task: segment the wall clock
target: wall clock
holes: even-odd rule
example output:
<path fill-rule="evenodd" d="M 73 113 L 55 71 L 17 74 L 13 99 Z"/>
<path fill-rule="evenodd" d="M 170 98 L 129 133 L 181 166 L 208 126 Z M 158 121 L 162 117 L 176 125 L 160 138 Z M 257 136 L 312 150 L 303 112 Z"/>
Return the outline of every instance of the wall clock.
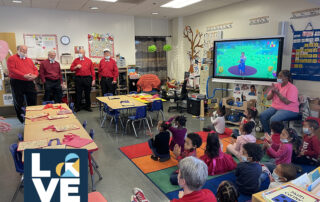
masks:
<path fill-rule="evenodd" d="M 68 36 L 62 36 L 60 39 L 61 43 L 64 45 L 68 45 L 70 42 L 70 37 Z"/>

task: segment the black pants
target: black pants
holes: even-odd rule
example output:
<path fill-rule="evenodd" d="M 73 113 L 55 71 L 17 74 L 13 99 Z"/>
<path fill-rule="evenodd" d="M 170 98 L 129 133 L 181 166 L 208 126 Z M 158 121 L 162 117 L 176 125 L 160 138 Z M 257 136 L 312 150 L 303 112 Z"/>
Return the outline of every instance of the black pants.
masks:
<path fill-rule="evenodd" d="M 115 85 L 112 83 L 113 79 L 114 78 L 106 77 L 102 77 L 100 83 L 101 88 L 102 92 L 102 96 L 104 96 L 104 94 L 108 93 L 112 93 L 114 96 L 115 92 Z"/>
<path fill-rule="evenodd" d="M 58 80 L 54 80 L 46 79 L 46 81 L 44 85 L 45 89 L 44 101 L 51 101 L 53 97 L 53 99 L 55 103 L 61 103 L 62 101 L 62 89 L 61 84 L 59 78 Z"/>
<path fill-rule="evenodd" d="M 75 84 L 76 98 L 75 107 L 76 109 L 80 109 L 81 107 L 82 95 L 84 91 L 85 99 L 86 102 L 85 107 L 86 109 L 90 109 L 91 107 L 90 92 L 91 94 L 92 77 L 90 76 L 76 76 L 75 79 Z"/>
<path fill-rule="evenodd" d="M 24 113 L 24 112 L 21 108 L 25 106 L 25 101 L 26 99 L 26 104 L 27 106 L 31 106 L 36 105 L 37 97 L 37 93 L 33 81 L 26 81 L 15 79 L 10 79 L 10 81 L 12 92 L 14 105 L 17 116 L 20 122 L 23 123 L 24 121 L 23 117 L 20 115 Z"/>
<path fill-rule="evenodd" d="M 293 152 L 292 158 L 292 162 L 296 164 L 312 165 L 318 166 L 319 165 L 319 161 L 318 160 L 308 156 L 298 156 L 294 153 Z"/>

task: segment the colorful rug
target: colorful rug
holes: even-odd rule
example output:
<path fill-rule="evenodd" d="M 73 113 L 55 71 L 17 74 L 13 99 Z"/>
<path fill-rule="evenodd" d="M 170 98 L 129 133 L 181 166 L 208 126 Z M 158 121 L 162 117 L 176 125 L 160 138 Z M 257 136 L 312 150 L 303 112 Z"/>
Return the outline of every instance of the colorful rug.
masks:
<path fill-rule="evenodd" d="M 164 162 L 155 161 L 150 158 L 151 154 L 151 151 L 148 146 L 148 142 L 122 147 L 121 146 L 120 151 L 142 172 L 167 196 L 170 200 L 174 198 L 178 198 L 178 194 L 181 189 L 177 186 L 171 185 L 170 181 L 169 181 L 171 173 L 177 170 L 178 161 L 175 159 L 173 154 L 171 153 L 172 158 L 168 161 Z M 224 180 L 228 180 L 235 183 L 235 177 L 234 172 L 229 172 L 221 175 L 209 176 L 206 184 L 204 188 L 210 189 L 215 195 L 219 184 Z M 203 143 L 199 149 L 197 149 L 197 156 L 199 157 L 203 155 L 205 150 L 207 135 L 209 134 L 206 132 L 197 132 L 203 140 Z M 230 137 L 220 138 L 221 143 L 223 146 L 223 151 L 225 152 L 228 144 L 229 145 L 233 139 Z M 251 196 L 240 195 L 239 202 L 251 200 Z M 269 182 L 267 181 L 261 184 L 261 190 L 268 189 Z M 315 167 L 303 167 L 304 172 L 312 171 Z M 269 159 L 266 155 L 261 161 L 268 161 Z M 258 145 L 263 142 L 257 141 Z M 234 158 L 236 162 L 240 162 L 238 160 Z"/>

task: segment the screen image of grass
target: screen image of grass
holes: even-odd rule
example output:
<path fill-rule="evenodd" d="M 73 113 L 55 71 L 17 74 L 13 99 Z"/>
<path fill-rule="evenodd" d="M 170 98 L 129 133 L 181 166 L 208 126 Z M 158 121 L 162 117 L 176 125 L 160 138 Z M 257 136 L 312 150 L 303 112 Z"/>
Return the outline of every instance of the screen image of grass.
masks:
<path fill-rule="evenodd" d="M 267 39 L 265 40 L 256 40 L 238 41 L 220 42 L 216 44 L 217 48 L 216 55 L 216 67 L 215 71 L 217 76 L 234 77 L 246 77 L 266 79 L 272 79 L 276 78 L 277 66 L 278 61 L 279 41 L 275 39 Z"/>

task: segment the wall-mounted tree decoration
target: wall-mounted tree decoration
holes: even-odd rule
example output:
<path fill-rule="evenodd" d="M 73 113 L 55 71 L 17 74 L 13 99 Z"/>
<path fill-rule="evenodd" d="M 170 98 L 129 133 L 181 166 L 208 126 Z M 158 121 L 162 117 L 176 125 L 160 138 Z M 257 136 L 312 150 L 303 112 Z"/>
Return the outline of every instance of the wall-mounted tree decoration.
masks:
<path fill-rule="evenodd" d="M 190 45 L 191 50 L 187 52 L 189 53 L 188 54 L 190 59 L 190 67 L 189 72 L 193 73 L 193 62 L 196 57 L 198 57 L 198 55 L 200 51 L 195 49 L 198 48 L 203 48 L 203 44 L 200 42 L 202 41 L 201 39 L 203 35 L 203 34 L 196 30 L 196 33 L 193 32 L 191 27 L 190 26 L 186 26 L 184 30 L 184 38 L 186 38 L 189 40 L 191 47 Z"/>

